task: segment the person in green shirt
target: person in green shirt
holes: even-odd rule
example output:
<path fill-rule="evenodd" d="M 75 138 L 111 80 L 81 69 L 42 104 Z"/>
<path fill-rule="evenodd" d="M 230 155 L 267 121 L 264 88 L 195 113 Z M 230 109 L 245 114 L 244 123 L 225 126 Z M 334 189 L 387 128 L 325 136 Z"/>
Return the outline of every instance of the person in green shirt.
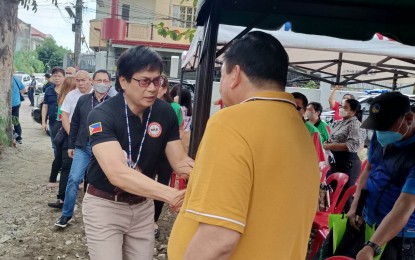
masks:
<path fill-rule="evenodd" d="M 322 106 L 320 103 L 316 102 L 310 102 L 307 107 L 306 113 L 305 115 L 309 122 L 317 128 L 320 133 L 322 143 L 328 141 L 330 135 L 331 129 L 330 127 L 325 121 L 321 120 L 320 116 L 322 112 Z"/>

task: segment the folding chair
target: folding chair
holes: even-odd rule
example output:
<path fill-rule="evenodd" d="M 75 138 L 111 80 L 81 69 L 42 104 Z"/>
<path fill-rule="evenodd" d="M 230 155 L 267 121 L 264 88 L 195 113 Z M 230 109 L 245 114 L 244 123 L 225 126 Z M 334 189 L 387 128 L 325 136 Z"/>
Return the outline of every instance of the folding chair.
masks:
<path fill-rule="evenodd" d="M 171 175 L 170 187 L 175 188 L 176 185 L 176 181 L 177 177 L 175 172 L 173 171 Z M 186 185 L 186 180 L 184 179 L 180 178 L 178 179 L 179 185 L 179 190 L 182 190 L 186 188 L 187 184 Z"/>

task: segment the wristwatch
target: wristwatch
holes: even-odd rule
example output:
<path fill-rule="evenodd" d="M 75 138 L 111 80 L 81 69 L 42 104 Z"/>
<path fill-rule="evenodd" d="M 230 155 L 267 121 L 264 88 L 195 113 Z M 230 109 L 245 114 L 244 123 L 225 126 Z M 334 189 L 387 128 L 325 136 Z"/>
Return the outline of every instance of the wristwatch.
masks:
<path fill-rule="evenodd" d="M 381 254 L 382 252 L 382 248 L 378 245 L 377 244 L 370 241 L 367 241 L 364 245 L 364 246 L 368 246 L 372 248 L 374 251 L 374 255 L 375 257 Z"/>

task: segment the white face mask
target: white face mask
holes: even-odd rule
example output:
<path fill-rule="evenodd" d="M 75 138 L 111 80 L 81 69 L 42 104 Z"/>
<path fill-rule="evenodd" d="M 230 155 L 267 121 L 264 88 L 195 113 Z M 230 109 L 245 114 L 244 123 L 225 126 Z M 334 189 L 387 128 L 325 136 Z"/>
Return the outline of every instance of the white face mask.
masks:
<path fill-rule="evenodd" d="M 101 94 L 103 94 L 107 92 L 111 86 L 109 86 L 104 83 L 97 83 L 99 84 L 95 84 L 93 87 L 94 90 Z"/>
<path fill-rule="evenodd" d="M 341 108 L 340 107 L 339 112 L 340 117 L 344 118 L 345 117 L 348 115 L 348 112 L 343 109 L 345 108 Z"/>

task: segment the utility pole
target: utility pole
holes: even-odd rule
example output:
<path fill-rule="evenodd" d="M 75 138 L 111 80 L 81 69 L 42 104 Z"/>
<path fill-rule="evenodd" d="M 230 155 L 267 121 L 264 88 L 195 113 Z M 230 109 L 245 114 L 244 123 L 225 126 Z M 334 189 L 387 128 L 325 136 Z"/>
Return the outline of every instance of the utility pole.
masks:
<path fill-rule="evenodd" d="M 79 67 L 80 63 L 81 47 L 81 40 L 82 34 L 81 36 L 82 26 L 82 16 L 83 4 L 82 0 L 76 0 L 75 11 L 75 21 L 74 26 L 75 36 L 74 57 L 74 63 L 75 67 Z"/>

